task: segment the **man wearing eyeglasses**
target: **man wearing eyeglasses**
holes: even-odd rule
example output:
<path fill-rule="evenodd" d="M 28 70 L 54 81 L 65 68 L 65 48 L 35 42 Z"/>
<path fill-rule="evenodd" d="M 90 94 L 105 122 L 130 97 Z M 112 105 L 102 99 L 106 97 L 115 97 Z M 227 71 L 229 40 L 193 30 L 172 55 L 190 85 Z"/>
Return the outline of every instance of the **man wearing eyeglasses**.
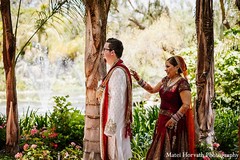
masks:
<path fill-rule="evenodd" d="M 130 126 L 132 121 L 132 82 L 129 70 L 123 63 L 121 59 L 123 51 L 123 45 L 121 41 L 117 39 L 113 38 L 109 38 L 106 42 L 102 51 L 103 56 L 110 68 L 107 74 L 103 79 L 102 83 L 99 87 L 97 93 L 97 98 L 101 99 L 100 108 L 100 140 L 101 158 L 104 160 L 126 160 L 132 157 L 131 147 L 130 144 L 131 130 Z"/>

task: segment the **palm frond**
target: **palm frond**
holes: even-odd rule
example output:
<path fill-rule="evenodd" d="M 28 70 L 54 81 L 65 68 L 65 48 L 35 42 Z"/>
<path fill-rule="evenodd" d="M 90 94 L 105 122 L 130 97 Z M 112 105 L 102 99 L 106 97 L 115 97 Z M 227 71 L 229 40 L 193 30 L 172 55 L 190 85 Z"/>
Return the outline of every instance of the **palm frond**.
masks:
<path fill-rule="evenodd" d="M 41 8 L 41 11 L 38 11 L 38 18 L 36 21 L 36 26 L 35 24 L 36 30 L 23 46 L 20 50 L 21 51 L 17 54 L 16 61 L 15 61 L 16 63 L 19 57 L 23 52 L 24 48 L 28 45 L 31 40 L 40 30 L 42 31 L 45 29 L 43 28 L 49 21 L 49 19 L 58 20 L 58 21 L 64 17 L 65 17 L 69 20 L 83 20 L 84 23 L 85 12 L 85 8 L 84 1 L 82 0 L 49 0 L 49 6 L 47 7 L 43 5 Z M 63 23 L 64 25 L 66 21 L 62 21 Z"/>

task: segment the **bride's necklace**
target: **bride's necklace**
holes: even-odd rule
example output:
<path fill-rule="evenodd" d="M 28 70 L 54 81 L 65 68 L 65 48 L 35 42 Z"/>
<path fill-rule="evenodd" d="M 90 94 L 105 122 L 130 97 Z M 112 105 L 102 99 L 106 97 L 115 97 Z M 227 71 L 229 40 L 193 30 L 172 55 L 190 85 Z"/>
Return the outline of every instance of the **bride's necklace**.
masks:
<path fill-rule="evenodd" d="M 168 83 L 167 81 L 167 86 L 171 86 L 175 84 L 181 77 L 182 76 L 178 76 L 172 79 L 169 79 Z"/>

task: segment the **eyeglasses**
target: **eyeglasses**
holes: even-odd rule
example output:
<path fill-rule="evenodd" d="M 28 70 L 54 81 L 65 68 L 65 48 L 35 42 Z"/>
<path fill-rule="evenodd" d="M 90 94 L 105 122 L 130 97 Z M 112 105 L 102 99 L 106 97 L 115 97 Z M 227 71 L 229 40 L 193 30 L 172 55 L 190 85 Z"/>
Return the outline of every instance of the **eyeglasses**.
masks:
<path fill-rule="evenodd" d="M 107 48 L 103 48 L 103 51 L 112 51 L 112 49 Z"/>

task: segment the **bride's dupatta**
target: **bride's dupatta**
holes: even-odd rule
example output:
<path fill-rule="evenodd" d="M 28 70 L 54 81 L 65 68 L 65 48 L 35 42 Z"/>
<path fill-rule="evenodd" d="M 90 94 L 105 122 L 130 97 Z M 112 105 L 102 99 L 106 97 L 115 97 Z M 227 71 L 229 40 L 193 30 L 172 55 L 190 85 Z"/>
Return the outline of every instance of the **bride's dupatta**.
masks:
<path fill-rule="evenodd" d="M 193 155 L 189 158 L 192 160 L 196 159 L 195 158 L 194 153 L 195 155 L 195 147 L 196 149 L 195 142 L 195 125 L 194 123 L 195 121 L 194 117 L 194 113 L 192 105 L 190 103 L 190 106 L 187 112 L 186 113 L 187 127 L 188 137 L 189 153 Z M 188 80 L 187 75 L 188 75 L 187 71 L 187 67 L 184 60 L 181 56 L 174 56 L 174 57 L 178 64 L 186 80 Z"/>
<path fill-rule="evenodd" d="M 190 107 L 186 113 L 187 128 L 188 136 L 189 152 L 189 153 L 193 155 L 189 158 L 192 160 L 196 159 L 195 158 L 194 153 L 195 155 L 195 132 L 194 117 L 193 107 L 191 105 Z"/>

